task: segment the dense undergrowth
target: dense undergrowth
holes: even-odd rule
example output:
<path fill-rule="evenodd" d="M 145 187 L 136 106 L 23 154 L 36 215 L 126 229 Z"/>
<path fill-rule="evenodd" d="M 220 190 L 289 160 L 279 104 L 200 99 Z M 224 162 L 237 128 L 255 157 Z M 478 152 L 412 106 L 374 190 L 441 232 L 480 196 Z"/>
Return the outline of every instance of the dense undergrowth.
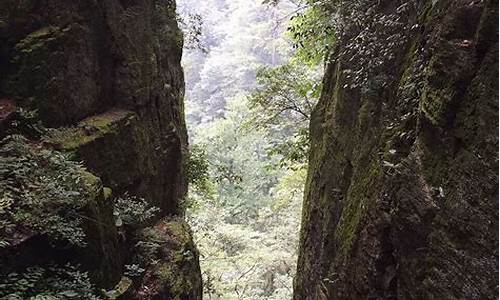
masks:
<path fill-rule="evenodd" d="M 72 154 L 58 151 L 46 146 L 43 139 L 30 140 L 21 135 L 11 134 L 0 141 L 0 263 L 3 267 L 0 271 L 0 299 L 16 300 L 25 299 L 41 300 L 76 299 L 109 299 L 108 292 L 97 288 L 86 268 L 75 263 L 74 253 L 83 253 L 94 246 L 95 240 L 92 229 L 94 225 L 105 226 L 107 221 L 119 231 L 135 231 L 140 229 L 158 213 L 159 209 L 148 204 L 144 199 L 126 194 L 111 199 L 111 190 L 103 187 L 100 179 L 87 171 L 82 164 L 74 160 Z M 102 220 L 94 211 L 100 209 L 102 201 L 113 201 L 108 204 L 114 209 L 113 214 L 114 220 Z M 133 278 L 136 272 L 147 265 L 148 258 L 144 258 L 136 264 L 126 265 L 125 275 Z M 46 251 L 56 251 L 60 254 L 54 257 L 47 256 Z M 139 237 L 135 244 L 146 243 L 147 237 Z M 22 260 L 18 262 L 14 259 L 18 255 L 22 255 Z M 39 126 L 40 132 L 47 132 L 46 128 Z"/>

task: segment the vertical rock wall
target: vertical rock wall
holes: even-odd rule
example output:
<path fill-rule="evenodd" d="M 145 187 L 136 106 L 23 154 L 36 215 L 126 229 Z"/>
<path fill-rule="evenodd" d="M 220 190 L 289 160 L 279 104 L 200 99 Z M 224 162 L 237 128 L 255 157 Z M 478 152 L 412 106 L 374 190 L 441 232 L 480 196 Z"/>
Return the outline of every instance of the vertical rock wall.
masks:
<path fill-rule="evenodd" d="M 437 1 L 382 1 L 341 1 L 342 27 L 327 67 L 322 97 L 313 114 L 311 125 L 311 147 L 309 172 L 305 195 L 299 259 L 294 294 L 295 300 L 314 299 L 496 299 L 498 284 L 498 4 L 494 1 L 441 0 Z"/>
<path fill-rule="evenodd" d="M 56 245 L 44 242 L 36 247 L 45 254 L 43 262 L 40 257 L 32 257 L 31 240 L 39 239 L 40 232 L 33 232 L 14 248 L 8 249 L 8 260 L 1 260 L 2 266 L 16 270 L 25 264 L 16 263 L 27 256 L 31 257 L 29 264 L 43 264 L 47 261 L 67 258 L 82 264 L 99 286 L 109 289 L 118 283 L 129 298 L 146 299 L 201 299 L 201 279 L 197 250 L 193 244 L 188 226 L 179 218 L 183 213 L 181 204 L 186 194 L 187 186 L 184 171 L 187 143 L 183 106 L 184 86 L 183 72 L 180 63 L 182 51 L 182 34 L 178 28 L 174 0 L 29 0 L 25 1 L 5 0 L 0 3 L 0 138 L 16 132 L 34 140 L 28 142 L 37 154 L 42 147 L 70 153 L 87 168 L 95 182 L 95 195 L 85 209 L 86 221 L 84 225 L 87 246 L 82 249 L 63 249 L 65 256 L 57 258 L 60 252 Z M 145 262 L 146 276 L 132 284 L 123 278 L 125 267 L 139 251 L 134 244 L 139 234 L 115 227 L 111 190 L 114 197 L 126 193 L 142 197 L 162 210 L 155 221 L 161 220 L 149 230 L 159 228 L 152 242 L 161 254 L 156 254 L 162 270 L 152 262 Z M 19 113 L 36 110 L 36 117 L 49 131 L 41 139 L 35 125 L 29 124 L 25 129 Z M 154 286 L 146 295 L 130 289 Z"/>
<path fill-rule="evenodd" d="M 61 0 L 33 1 L 3 1 L 0 8 L 1 20 L 0 26 L 2 79 L 2 97 L 16 99 L 21 106 L 38 110 L 40 118 L 47 127 L 78 126 L 80 121 L 86 121 L 80 134 L 68 134 L 56 145 L 64 149 L 69 148 L 76 149 L 90 170 L 101 177 L 117 194 L 126 191 L 148 198 L 162 208 L 165 214 L 179 213 L 178 200 L 184 196 L 186 189 L 182 165 L 183 153 L 187 142 L 183 113 L 184 82 L 180 61 L 182 50 L 182 36 L 177 26 L 174 2 L 169 0 L 135 1 L 67 1 Z"/>

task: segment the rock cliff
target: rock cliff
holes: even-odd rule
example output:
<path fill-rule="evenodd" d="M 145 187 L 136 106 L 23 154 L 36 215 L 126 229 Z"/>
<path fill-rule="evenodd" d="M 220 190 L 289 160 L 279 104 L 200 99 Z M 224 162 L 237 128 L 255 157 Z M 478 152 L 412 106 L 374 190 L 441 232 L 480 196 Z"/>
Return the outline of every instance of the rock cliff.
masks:
<path fill-rule="evenodd" d="M 117 287 L 108 298 L 114 299 L 113 293 L 139 299 L 201 299 L 201 279 L 196 248 L 192 243 L 189 229 L 178 216 L 183 215 L 182 202 L 186 193 L 184 162 L 188 149 L 183 107 L 184 83 L 180 60 L 182 52 L 182 35 L 177 25 L 174 0 L 116 0 L 94 1 L 39 0 L 21 1 L 7 0 L 0 3 L 0 124 L 2 177 L 0 214 L 9 222 L 1 226 L 2 276 L 24 272 L 23 268 L 35 265 L 44 268 L 49 264 L 75 264 L 88 272 L 92 283 L 105 290 Z M 118 211 L 115 204 L 122 200 L 137 204 L 152 216 L 139 225 L 126 223 L 127 211 Z M 155 247 L 147 256 L 161 263 L 162 267 L 154 266 L 140 255 L 141 232 L 147 224 L 162 239 L 148 242 Z M 71 221 L 70 211 L 76 223 L 66 226 L 81 238 L 72 240 L 70 234 L 63 235 L 66 222 Z M 153 284 L 156 288 L 148 294 L 140 294 L 140 287 Z M 170 276 L 151 276 L 159 269 L 169 269 Z M 128 268 L 138 269 L 134 276 L 125 274 Z M 52 231 L 46 229 L 44 218 L 49 221 Z M 42 193 L 47 198 L 31 196 Z M 39 207 L 36 212 L 26 206 Z M 21 165 L 24 171 L 16 171 Z"/>
<path fill-rule="evenodd" d="M 326 69 L 322 96 L 312 116 L 310 163 L 305 195 L 299 259 L 293 299 L 496 299 L 498 291 L 498 64 L 498 3 L 494 1 L 441 0 L 437 1 L 383 1 L 341 1 L 339 32 Z"/>

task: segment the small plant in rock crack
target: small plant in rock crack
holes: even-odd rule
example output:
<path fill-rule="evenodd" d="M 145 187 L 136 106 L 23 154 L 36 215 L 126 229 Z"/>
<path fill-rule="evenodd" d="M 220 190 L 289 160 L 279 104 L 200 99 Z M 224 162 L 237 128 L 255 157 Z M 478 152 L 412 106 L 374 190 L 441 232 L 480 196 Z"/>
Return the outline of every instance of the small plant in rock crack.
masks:
<path fill-rule="evenodd" d="M 144 199 L 139 197 L 130 195 L 126 193 L 119 197 L 115 200 L 114 213 L 116 226 L 119 227 L 126 225 L 134 227 L 139 227 L 147 221 L 155 216 L 160 210 L 158 207 L 152 206 Z"/>

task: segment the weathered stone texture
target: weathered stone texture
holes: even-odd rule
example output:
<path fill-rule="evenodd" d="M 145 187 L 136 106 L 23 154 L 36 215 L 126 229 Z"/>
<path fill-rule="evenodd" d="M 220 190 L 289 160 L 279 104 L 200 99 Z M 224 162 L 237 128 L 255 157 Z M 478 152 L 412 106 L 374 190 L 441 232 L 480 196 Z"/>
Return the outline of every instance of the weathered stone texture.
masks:
<path fill-rule="evenodd" d="M 403 5 L 410 5 L 410 9 L 400 15 L 398 29 L 400 45 L 390 47 L 388 52 L 378 49 L 383 56 L 381 68 L 373 70 L 373 65 L 362 65 L 367 69 L 372 69 L 367 81 L 355 86 L 346 74 L 361 67 L 354 53 L 365 50 L 353 47 L 362 36 L 377 35 L 376 30 L 390 32 L 384 27 L 347 24 L 336 45 L 326 70 L 323 94 L 312 116 L 310 166 L 305 195 L 297 279 L 293 299 L 496 299 L 498 294 L 498 12 L 496 1 L 469 1 L 455 0 L 433 1 L 389 1 L 361 1 L 361 15 L 392 18 Z"/>
<path fill-rule="evenodd" d="M 76 160 L 81 161 L 99 184 L 99 193 L 84 213 L 94 222 L 84 223 L 89 246 L 81 249 L 66 249 L 91 275 L 94 283 L 107 290 L 117 284 L 126 291 L 132 282 L 122 275 L 126 264 L 130 264 L 133 257 L 132 233 L 117 231 L 113 214 L 113 198 L 126 193 L 141 197 L 161 209 L 155 221 L 171 216 L 181 216 L 183 212 L 181 203 L 186 194 L 187 184 L 184 172 L 184 161 L 187 148 L 187 136 L 183 112 L 184 80 L 180 62 L 182 51 L 182 34 L 178 27 L 174 0 L 30 0 L 24 1 L 6 0 L 0 2 L 0 139 L 11 133 L 20 133 L 31 138 L 36 145 L 73 153 Z M 159 258 L 164 266 L 174 266 L 171 272 L 180 271 L 163 281 L 164 288 L 144 299 L 201 299 L 201 277 L 196 249 L 192 243 L 188 228 L 183 227 L 184 233 L 182 245 L 190 245 L 191 249 L 171 249 L 177 251 L 190 250 L 192 258 L 186 263 L 167 255 Z M 35 111 L 38 115 L 27 122 L 21 111 Z M 47 134 L 35 130 L 37 119 L 49 130 Z M 58 256 L 58 249 L 47 248 L 41 251 Z M 176 233 L 163 232 L 166 238 L 174 238 Z M 183 285 L 179 285 L 173 290 L 167 286 L 183 281 Z M 134 287 L 143 284 L 140 278 L 134 281 Z M 170 251 L 169 247 L 178 245 L 166 244 L 164 251 Z"/>
<path fill-rule="evenodd" d="M 90 151 L 81 151 L 80 159 L 84 160 L 91 171 L 105 179 L 105 184 L 110 184 L 116 193 L 127 191 L 147 198 L 162 208 L 165 214 L 179 213 L 178 201 L 186 192 L 183 168 L 183 153 L 187 142 L 182 103 L 184 91 L 183 73 L 180 64 L 182 49 L 182 36 L 177 26 L 175 15 L 175 3 L 169 0 L 135 1 L 66 1 L 60 0 L 34 1 L 3 1 L 0 7 L 0 27 L 2 79 L 1 96 L 17 100 L 25 108 L 37 109 L 44 124 L 51 127 L 72 126 L 85 119 L 94 116 L 105 118 L 118 110 L 126 110 L 135 115 L 133 128 L 116 128 L 113 133 L 103 135 L 93 141 L 94 149 Z M 111 149 L 120 138 L 120 149 Z M 109 178 L 113 176 L 126 178 Z"/>

